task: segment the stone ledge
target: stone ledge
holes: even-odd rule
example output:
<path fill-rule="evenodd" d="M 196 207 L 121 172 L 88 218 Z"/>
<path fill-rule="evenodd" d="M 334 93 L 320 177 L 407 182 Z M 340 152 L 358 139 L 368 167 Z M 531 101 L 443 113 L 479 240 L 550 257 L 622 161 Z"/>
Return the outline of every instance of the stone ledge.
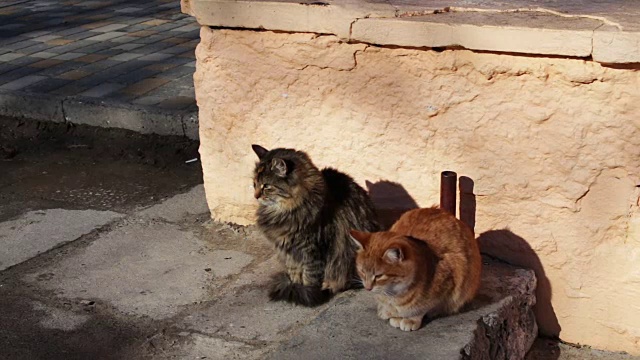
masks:
<path fill-rule="evenodd" d="M 331 303 L 329 307 L 308 325 L 301 329 L 295 336 L 269 355 L 268 359 L 332 359 L 355 358 L 442 359 L 523 359 L 537 335 L 537 327 L 532 308 L 535 303 L 536 278 L 532 270 L 519 269 L 505 264 L 484 259 L 482 287 L 470 310 L 457 315 L 436 319 L 417 331 L 408 333 L 395 329 L 377 317 L 374 300 L 369 293 L 362 291 L 346 293 Z"/>
<path fill-rule="evenodd" d="M 561 4 L 550 4 L 544 9 L 534 7 L 526 1 L 513 1 L 508 4 L 488 1 L 483 3 L 481 8 L 466 8 L 462 0 L 442 1 L 430 1 L 428 5 L 423 5 L 418 1 L 391 1 L 383 3 L 369 3 L 354 0 L 314 2 L 259 0 L 234 1 L 224 0 L 182 0 L 183 12 L 193 15 L 201 25 L 281 31 L 334 34 L 345 40 L 372 44 L 411 47 L 451 47 L 458 46 L 473 50 L 592 58 L 600 63 L 640 63 L 640 27 L 634 19 L 634 14 L 640 17 L 640 5 L 623 7 L 607 13 L 607 6 L 596 9 L 589 8 L 576 0 L 567 1 Z"/>

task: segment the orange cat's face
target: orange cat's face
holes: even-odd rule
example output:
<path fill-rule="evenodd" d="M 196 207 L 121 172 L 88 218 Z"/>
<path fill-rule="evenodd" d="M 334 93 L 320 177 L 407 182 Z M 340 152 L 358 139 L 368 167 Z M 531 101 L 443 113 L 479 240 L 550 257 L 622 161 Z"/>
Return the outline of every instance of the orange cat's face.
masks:
<path fill-rule="evenodd" d="M 390 296 L 397 296 L 407 291 L 413 282 L 415 271 L 415 265 L 411 252 L 411 248 L 408 244 L 409 240 L 402 236 L 391 232 L 365 233 L 357 231 L 351 231 L 352 236 L 358 247 L 356 262 L 358 274 L 363 283 L 365 289 Z"/>

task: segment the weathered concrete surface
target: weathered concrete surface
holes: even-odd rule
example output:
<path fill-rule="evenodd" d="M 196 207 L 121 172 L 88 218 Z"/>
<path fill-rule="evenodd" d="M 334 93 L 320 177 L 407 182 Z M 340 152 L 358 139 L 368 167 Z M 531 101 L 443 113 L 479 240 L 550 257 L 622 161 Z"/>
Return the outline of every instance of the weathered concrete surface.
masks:
<path fill-rule="evenodd" d="M 200 111 L 200 136 L 206 194 L 213 219 L 251 224 L 256 204 L 252 195 L 250 178 L 255 158 L 249 146 L 255 142 L 268 148 L 283 146 L 306 150 L 318 166 L 334 166 L 352 175 L 361 185 L 394 181 L 419 207 L 438 203 L 440 171 L 448 169 L 470 178 L 474 188 L 465 195 L 474 207 L 476 234 L 508 227 L 520 241 L 500 239 L 485 244 L 485 251 L 522 265 L 534 267 L 546 285 L 538 295 L 546 300 L 536 308 L 542 333 L 561 336 L 565 341 L 639 353 L 640 312 L 637 304 L 639 275 L 636 262 L 640 255 L 638 231 L 640 164 L 640 125 L 636 114 L 640 113 L 640 70 L 636 67 L 608 67 L 582 60 L 501 55 L 460 50 L 433 51 L 401 48 L 382 48 L 341 42 L 337 36 L 203 29 L 197 52 L 196 92 Z M 404 198 L 398 206 L 412 205 Z"/>
<path fill-rule="evenodd" d="M 5 116 L 9 116 L 19 118 L 27 118 L 37 120 L 57 122 L 65 122 L 62 102 L 54 96 L 34 96 L 30 94 L 5 91 L 0 91 L 0 115 Z"/>
<path fill-rule="evenodd" d="M 73 312 L 59 309 L 57 308 L 48 306 L 39 302 L 32 302 L 33 310 L 38 311 L 44 311 L 47 315 L 40 320 L 40 324 L 43 328 L 50 329 L 54 329 L 66 331 L 70 331 L 78 328 L 89 320 L 90 316 L 86 315 L 77 314 Z"/>
<path fill-rule="evenodd" d="M 186 133 L 183 118 L 194 115 L 192 110 L 168 110 L 131 104 L 125 104 L 114 101 L 108 101 L 77 97 L 70 97 L 63 100 L 65 122 L 110 128 L 122 128 L 146 134 L 193 136 L 192 132 Z"/>
<path fill-rule="evenodd" d="M 124 313 L 144 315 L 160 319 L 175 315 L 183 306 L 207 299 L 207 287 L 214 277 L 222 277 L 238 272 L 251 261 L 251 256 L 235 251 L 207 251 L 205 243 L 189 232 L 179 230 L 177 226 L 158 223 L 142 223 L 133 221 L 117 227 L 109 232 L 102 235 L 94 242 L 75 256 L 69 256 L 55 265 L 43 268 L 26 276 L 27 282 L 38 282 L 39 286 L 53 290 L 59 290 L 59 297 L 94 299 L 111 303 Z M 234 261 L 225 261 L 225 257 Z"/>
<path fill-rule="evenodd" d="M 178 222 L 189 216 L 198 215 L 206 213 L 209 211 L 206 201 L 203 185 L 198 185 L 186 193 L 177 195 L 160 203 L 142 211 L 139 214 L 146 217 L 162 219 L 171 222 Z"/>
<path fill-rule="evenodd" d="M 271 359 L 364 359 L 384 358 L 415 359 L 522 359 L 537 336 L 537 328 L 532 309 L 535 299 L 536 278 L 531 270 L 518 270 L 506 265 L 486 261 L 483 268 L 483 280 L 478 298 L 472 305 L 470 310 L 457 315 L 433 320 L 417 331 L 407 333 L 393 327 L 377 317 L 375 301 L 371 294 L 363 291 L 346 293 L 338 298 L 321 314 L 269 357 Z"/>
<path fill-rule="evenodd" d="M 267 344 L 288 339 L 292 335 L 294 330 L 307 323 L 321 312 L 322 307 L 310 308 L 295 306 L 281 302 L 270 302 L 266 296 L 268 289 L 267 284 L 270 278 L 270 274 L 280 271 L 281 267 L 275 257 L 271 258 L 259 264 L 250 272 L 243 273 L 232 283 L 225 290 L 215 303 L 201 310 L 191 314 L 184 319 L 187 327 L 201 333 L 219 336 L 229 337 L 246 341 L 255 341 Z"/>
<path fill-rule="evenodd" d="M 174 110 L 157 108 L 135 104 L 129 104 L 111 100 L 100 100 L 79 96 L 45 95 L 12 91 L 0 90 L 0 116 L 7 116 L 40 121 L 90 125 L 99 127 L 127 129 L 143 134 L 173 135 L 184 136 L 190 139 L 197 140 L 198 136 L 197 132 L 198 114 L 192 110 Z"/>
<path fill-rule="evenodd" d="M 589 4 L 579 0 L 561 1 L 533 1 L 523 0 L 470 2 L 461 0 L 437 1 L 408 1 L 404 0 L 377 2 L 351 0 L 318 2 L 255 0 L 234 1 L 214 0 L 182 0 L 182 11 L 193 15 L 201 25 L 235 28 L 260 29 L 337 35 L 344 40 L 374 44 L 420 47 L 462 46 L 468 49 L 517 53 L 591 57 L 596 61 L 606 63 L 631 63 L 640 62 L 640 6 L 634 1 L 608 1 Z"/>
<path fill-rule="evenodd" d="M 123 215 L 111 211 L 77 210 L 51 209 L 50 210 L 34 211 L 25 214 L 16 220 L 0 223 L 0 271 L 24 261 L 57 246 L 74 240 L 122 216 Z"/>
<path fill-rule="evenodd" d="M 401 18 L 360 19 L 352 28 L 352 38 L 369 44 L 391 45 L 413 47 L 437 47 L 460 46 L 467 49 L 500 52 L 559 55 L 578 57 L 588 57 L 592 54 L 594 30 L 602 25 L 601 21 L 589 18 L 566 18 L 546 13 L 535 12 L 515 13 L 456 12 L 442 14 Z"/>
<path fill-rule="evenodd" d="M 245 343 L 236 341 L 228 341 L 218 338 L 210 337 L 195 333 L 190 335 L 189 342 L 182 351 L 178 352 L 176 358 L 226 360 L 229 359 L 262 359 L 267 349 L 257 347 L 253 347 Z"/>

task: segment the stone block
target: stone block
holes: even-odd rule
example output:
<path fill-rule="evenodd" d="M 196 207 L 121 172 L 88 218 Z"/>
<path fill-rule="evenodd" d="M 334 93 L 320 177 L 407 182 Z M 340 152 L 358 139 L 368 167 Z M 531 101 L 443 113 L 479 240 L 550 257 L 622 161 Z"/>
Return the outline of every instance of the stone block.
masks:
<path fill-rule="evenodd" d="M 631 33 L 617 31 L 610 29 L 600 29 L 594 32 L 593 41 L 593 60 L 604 63 L 640 63 L 640 31 Z"/>
<path fill-rule="evenodd" d="M 448 14 L 434 14 L 427 16 L 406 17 L 402 19 L 388 18 L 369 18 L 359 20 L 352 25 L 351 39 L 372 44 L 418 47 L 447 47 L 460 46 L 468 49 L 503 52 L 561 55 L 580 57 L 591 56 L 593 31 L 602 24 L 598 20 L 578 18 L 570 22 L 564 18 L 549 14 L 521 13 L 477 13 L 461 12 Z"/>
<path fill-rule="evenodd" d="M 4 116 L 16 118 L 24 118 L 42 121 L 64 122 L 64 118 L 62 108 L 62 99 L 51 95 L 35 96 L 31 94 L 9 91 L 0 91 L 0 114 Z"/>
<path fill-rule="evenodd" d="M 78 124 L 85 124 L 94 126 L 122 128 L 148 134 L 152 133 L 162 135 L 184 135 L 181 121 L 177 121 L 182 117 L 182 113 L 173 113 L 151 109 L 146 109 L 117 102 L 107 102 L 95 100 L 88 98 L 68 98 L 64 100 L 64 113 L 67 121 Z"/>
<path fill-rule="evenodd" d="M 387 321 L 377 318 L 376 304 L 372 294 L 364 291 L 345 293 L 331 303 L 328 308 L 274 352 L 268 355 L 267 359 L 317 359 L 344 358 L 365 359 L 384 358 L 413 359 L 523 359 L 537 336 L 537 328 L 532 309 L 535 299 L 536 278 L 531 270 L 524 270 L 493 262 L 485 262 L 481 290 L 469 309 L 459 314 L 432 320 L 416 331 L 404 332 L 389 325 Z"/>

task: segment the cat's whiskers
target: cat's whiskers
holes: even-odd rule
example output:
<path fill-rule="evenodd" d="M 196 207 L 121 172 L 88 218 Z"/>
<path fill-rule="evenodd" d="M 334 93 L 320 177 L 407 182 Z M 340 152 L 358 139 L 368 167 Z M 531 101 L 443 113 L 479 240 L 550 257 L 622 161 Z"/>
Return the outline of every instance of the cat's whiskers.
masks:
<path fill-rule="evenodd" d="M 395 295 L 387 289 L 385 289 L 387 288 L 383 289 L 383 294 L 390 297 Z"/>

